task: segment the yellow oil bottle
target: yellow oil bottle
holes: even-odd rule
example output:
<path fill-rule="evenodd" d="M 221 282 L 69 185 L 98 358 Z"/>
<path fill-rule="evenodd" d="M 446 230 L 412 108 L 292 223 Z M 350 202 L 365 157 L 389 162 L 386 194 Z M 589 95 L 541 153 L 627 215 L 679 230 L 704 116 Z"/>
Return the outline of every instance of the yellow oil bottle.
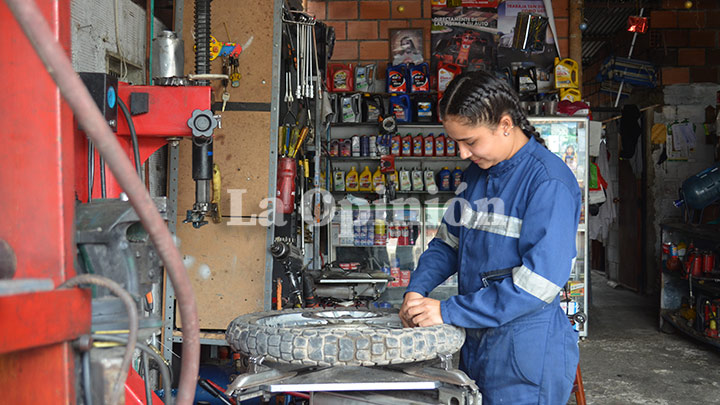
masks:
<path fill-rule="evenodd" d="M 556 57 L 554 61 L 554 81 L 556 89 L 567 88 L 579 88 L 578 77 L 578 66 L 577 62 L 569 58 L 560 59 Z"/>
<path fill-rule="evenodd" d="M 559 97 L 560 101 L 567 100 L 571 102 L 580 101 L 582 100 L 581 93 L 579 89 L 573 88 L 561 88 L 559 92 Z"/>
<path fill-rule="evenodd" d="M 368 166 L 365 166 L 364 170 L 360 173 L 359 177 L 358 186 L 358 191 L 373 191 L 372 174 Z"/>
<path fill-rule="evenodd" d="M 357 171 L 354 165 L 348 173 L 346 177 L 345 187 L 346 191 L 359 191 L 359 176 Z"/>
<path fill-rule="evenodd" d="M 377 169 L 373 174 L 372 179 L 373 189 L 377 192 L 382 194 L 385 190 L 385 177 L 383 173 L 381 171 L 379 165 Z"/>

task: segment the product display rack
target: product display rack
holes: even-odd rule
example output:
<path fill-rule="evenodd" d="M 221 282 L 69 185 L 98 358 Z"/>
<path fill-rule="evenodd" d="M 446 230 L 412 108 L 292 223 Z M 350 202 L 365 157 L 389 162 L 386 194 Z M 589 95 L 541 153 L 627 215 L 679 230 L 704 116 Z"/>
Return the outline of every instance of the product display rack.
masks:
<path fill-rule="evenodd" d="M 569 316 L 576 314 L 584 314 L 585 322 L 574 325 L 581 338 L 587 337 L 589 324 L 588 305 L 588 274 L 589 270 L 588 249 L 589 243 L 587 230 L 588 192 L 589 157 L 588 150 L 588 128 L 589 122 L 587 118 L 573 117 L 529 117 L 530 122 L 542 136 L 548 149 L 563 159 L 568 165 L 576 176 L 582 195 L 582 203 L 581 212 L 576 239 L 576 247 L 577 253 L 571 272 L 570 278 L 563 291 L 564 299 L 562 304 Z"/>
<path fill-rule="evenodd" d="M 712 337 L 709 322 L 705 322 L 705 314 L 704 301 L 716 301 L 716 305 L 720 306 L 720 269 L 715 262 L 720 252 L 720 227 L 716 225 L 698 225 L 679 223 L 661 223 L 661 244 L 663 251 L 661 261 L 661 288 L 659 326 L 661 330 L 667 330 L 669 325 L 692 338 L 720 349 L 720 337 Z M 691 244 L 703 254 L 703 266 L 712 270 L 708 272 L 703 271 L 701 276 L 683 275 L 688 269 L 692 269 L 689 250 L 681 255 L 676 249 L 680 243 Z M 668 265 L 668 259 L 674 254 L 678 256 L 676 265 Z M 708 318 L 715 318 L 715 332 L 718 327 L 717 310 L 715 315 Z M 706 261 L 704 256 L 711 256 L 712 260 Z"/>

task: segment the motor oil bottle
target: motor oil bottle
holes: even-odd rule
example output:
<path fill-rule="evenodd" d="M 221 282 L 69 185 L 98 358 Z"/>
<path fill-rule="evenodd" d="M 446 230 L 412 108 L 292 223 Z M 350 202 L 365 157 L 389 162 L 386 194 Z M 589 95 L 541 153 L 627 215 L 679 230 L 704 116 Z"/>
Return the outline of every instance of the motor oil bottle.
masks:
<path fill-rule="evenodd" d="M 435 156 L 445 156 L 445 135 L 441 132 L 439 135 L 435 137 Z"/>
<path fill-rule="evenodd" d="M 384 193 L 385 189 L 385 176 L 381 171 L 379 165 L 372 177 L 372 179 L 373 189 L 379 194 L 380 194 Z"/>
<path fill-rule="evenodd" d="M 536 67 L 518 67 L 515 73 L 515 88 L 521 99 L 534 99 L 538 92 L 537 75 Z"/>
<path fill-rule="evenodd" d="M 401 144 L 401 155 L 404 156 L 411 156 L 412 154 L 412 140 L 413 142 L 412 135 L 409 133 L 402 137 Z"/>
<path fill-rule="evenodd" d="M 355 87 L 355 91 L 368 92 L 374 91 L 374 81 L 376 66 L 376 64 L 369 64 L 364 66 L 358 65 L 355 69 L 355 79 L 354 83 Z"/>
<path fill-rule="evenodd" d="M 445 140 L 446 144 L 446 156 L 448 156 L 452 157 L 457 155 L 457 144 L 453 139 L 448 136 L 447 135 Z"/>
<path fill-rule="evenodd" d="M 435 115 L 434 100 L 432 96 L 426 95 L 417 95 L 413 97 L 413 106 L 415 121 L 423 123 L 428 123 L 435 122 Z"/>
<path fill-rule="evenodd" d="M 389 188 L 391 186 L 397 191 L 399 187 L 399 180 L 398 171 L 396 170 L 392 170 L 394 171 L 388 173 L 387 176 L 387 184 Z"/>
<path fill-rule="evenodd" d="M 377 95 L 373 96 L 369 94 L 365 94 L 362 98 L 362 118 L 363 122 L 378 122 L 379 118 L 384 115 L 384 103 L 382 97 Z"/>
<path fill-rule="evenodd" d="M 449 63 L 440 63 L 438 67 L 438 91 L 443 92 L 446 90 L 447 86 L 452 80 L 455 76 L 462 73 L 462 67 L 458 65 Z"/>
<path fill-rule="evenodd" d="M 358 173 L 354 165 L 346 176 L 345 187 L 346 191 L 359 191 L 359 182 Z"/>
<path fill-rule="evenodd" d="M 462 181 L 463 172 L 459 166 L 456 166 L 455 170 L 453 170 L 452 175 L 452 189 L 453 191 L 457 190 L 460 185 Z"/>
<path fill-rule="evenodd" d="M 332 63 L 328 66 L 329 77 L 328 82 L 330 85 L 330 91 L 335 92 L 346 92 L 353 91 L 353 71 L 352 64 Z"/>
<path fill-rule="evenodd" d="M 410 99 L 408 95 L 403 94 L 401 95 L 394 95 L 390 97 L 390 110 L 394 115 L 397 122 L 407 123 L 412 121 L 412 111 Z"/>
<path fill-rule="evenodd" d="M 334 179 L 333 183 L 334 187 L 334 191 L 345 191 L 345 174 L 342 170 L 338 170 L 334 172 Z"/>
<path fill-rule="evenodd" d="M 421 170 L 417 169 L 413 169 L 412 173 L 411 174 L 412 186 L 412 190 L 415 191 L 424 191 L 423 173 Z"/>
<path fill-rule="evenodd" d="M 435 134 L 431 133 L 424 137 L 424 156 L 434 156 L 435 148 L 435 140 L 434 135 Z"/>
<path fill-rule="evenodd" d="M 412 187 L 411 176 L 409 171 L 405 169 L 401 169 L 399 172 L 400 182 L 400 187 L 399 187 L 401 191 L 411 191 Z"/>
<path fill-rule="evenodd" d="M 419 132 L 414 138 L 413 136 L 412 151 L 412 155 L 415 156 L 423 156 L 424 152 L 423 143 L 423 135 Z"/>
<path fill-rule="evenodd" d="M 368 166 L 365 166 L 364 170 L 360 173 L 358 183 L 358 191 L 364 191 L 366 192 L 373 191 L 372 174 Z"/>
<path fill-rule="evenodd" d="M 408 72 L 407 65 L 403 64 L 398 64 L 400 65 L 388 66 L 386 72 L 386 88 L 387 92 L 392 93 L 407 93 L 409 89 L 408 86 Z"/>
<path fill-rule="evenodd" d="M 582 101 L 581 94 L 580 90 L 575 88 L 561 88 L 559 94 L 560 101 L 566 100 L 571 102 Z"/>
<path fill-rule="evenodd" d="M 578 63 L 572 59 L 568 58 L 560 60 L 557 56 L 554 60 L 554 84 L 556 89 L 565 88 L 579 88 L 578 77 Z"/>
<path fill-rule="evenodd" d="M 409 69 L 410 79 L 410 89 L 412 93 L 423 92 L 427 92 L 430 90 L 429 75 L 429 67 L 427 63 L 422 63 L 415 65 L 411 65 Z"/>
<path fill-rule="evenodd" d="M 341 122 L 346 123 L 356 123 L 360 122 L 360 94 L 354 94 L 350 95 L 341 97 Z"/>
<path fill-rule="evenodd" d="M 441 171 L 438 174 L 438 187 L 440 191 L 450 191 L 452 188 L 452 180 L 451 173 L 448 167 L 443 167 Z"/>
<path fill-rule="evenodd" d="M 391 143 L 390 154 L 396 156 L 401 156 L 401 139 L 400 135 L 395 134 L 391 139 Z"/>
<path fill-rule="evenodd" d="M 428 192 L 432 194 L 436 193 L 438 190 L 437 186 L 435 182 L 435 175 L 433 171 L 431 170 L 425 170 L 424 175 L 425 187 Z"/>

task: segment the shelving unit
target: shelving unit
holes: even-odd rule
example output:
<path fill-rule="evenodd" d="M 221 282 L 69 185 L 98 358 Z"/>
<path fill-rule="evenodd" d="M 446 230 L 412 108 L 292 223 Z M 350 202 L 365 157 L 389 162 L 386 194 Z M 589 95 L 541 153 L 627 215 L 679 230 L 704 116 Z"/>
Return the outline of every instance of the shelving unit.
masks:
<path fill-rule="evenodd" d="M 715 264 L 713 270 L 698 277 L 684 277 L 683 273 L 689 252 L 684 256 L 680 258 L 680 269 L 670 269 L 667 263 L 670 255 L 663 253 L 661 260 L 661 288 L 659 326 L 661 330 L 667 330 L 668 324 L 689 337 L 716 347 L 720 349 L 720 338 L 708 336 L 705 326 L 703 302 L 707 300 L 712 301 L 717 300 L 720 307 L 720 269 Z M 695 225 L 679 223 L 666 223 L 661 225 L 661 246 L 667 244 L 692 243 L 694 247 L 702 251 L 711 253 L 717 258 L 720 251 L 720 226 L 714 225 Z"/>

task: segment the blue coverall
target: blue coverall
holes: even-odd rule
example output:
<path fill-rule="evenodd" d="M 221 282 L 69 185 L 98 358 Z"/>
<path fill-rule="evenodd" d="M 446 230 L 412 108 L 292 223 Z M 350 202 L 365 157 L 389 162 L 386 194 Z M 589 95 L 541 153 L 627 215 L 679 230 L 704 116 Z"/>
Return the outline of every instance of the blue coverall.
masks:
<path fill-rule="evenodd" d="M 559 294 L 569 277 L 576 255 L 576 235 L 581 207 L 581 194 L 576 178 L 563 161 L 531 137 L 529 142 L 509 159 L 485 170 L 473 164 L 465 172 L 467 187 L 448 208 L 437 234 L 421 257 L 407 289 L 424 296 L 457 271 L 458 275 L 458 295 L 441 302 L 441 315 L 445 323 L 466 328 L 467 338 L 461 351 L 460 368 L 476 381 L 482 392 L 484 405 L 503 404 L 565 404 L 569 398 L 579 358 L 577 335 L 559 304 Z"/>

